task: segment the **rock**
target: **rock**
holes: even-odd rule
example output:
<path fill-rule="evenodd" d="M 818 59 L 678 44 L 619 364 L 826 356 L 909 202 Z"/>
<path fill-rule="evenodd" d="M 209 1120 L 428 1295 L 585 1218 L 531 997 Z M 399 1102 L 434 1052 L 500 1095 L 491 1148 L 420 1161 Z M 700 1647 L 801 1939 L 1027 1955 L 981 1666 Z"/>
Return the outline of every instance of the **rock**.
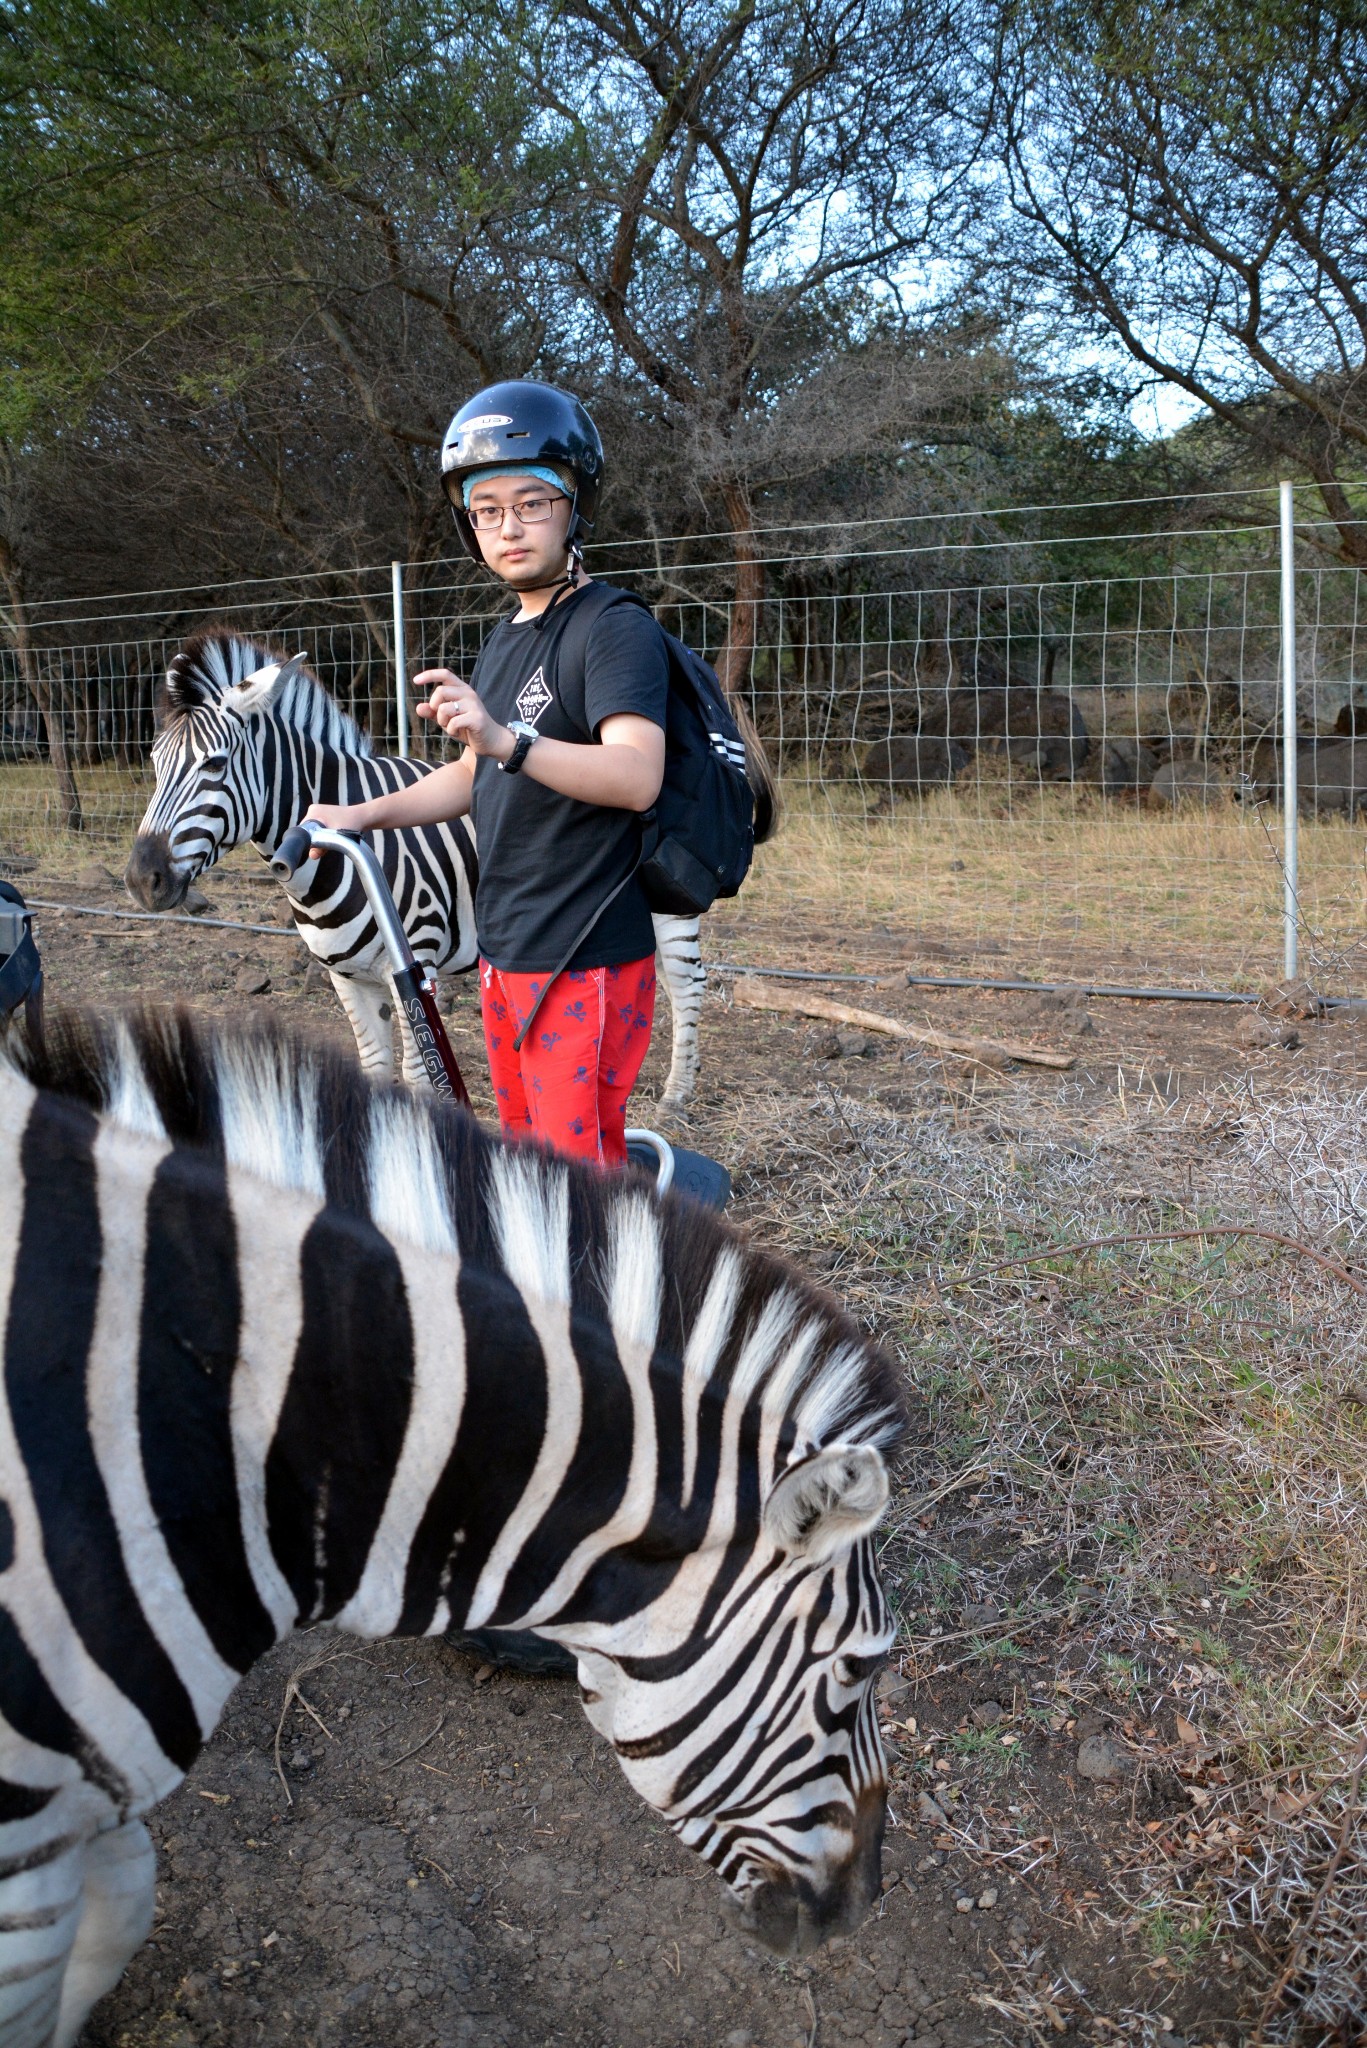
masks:
<path fill-rule="evenodd" d="M 1126 736 L 1108 738 L 1103 750 L 1100 768 L 1103 793 L 1110 797 L 1119 797 L 1129 794 L 1143 794 L 1151 785 L 1160 766 L 1158 755 L 1142 740 Z"/>
<path fill-rule="evenodd" d="M 935 1798 L 925 1791 L 920 1791 L 918 1795 L 917 1802 L 918 1814 L 921 1819 L 934 1825 L 943 1827 L 948 1825 L 948 1816 Z M 923 1869 L 927 1866 L 924 1858 L 918 1869 Z"/>
<path fill-rule="evenodd" d="M 755 2048 L 755 2037 L 749 2029 L 742 2027 L 731 2029 L 724 2037 L 724 2048 Z"/>
<path fill-rule="evenodd" d="M 913 735 L 896 735 L 875 742 L 866 749 L 860 761 L 860 778 L 888 790 L 918 790 L 952 783 L 958 772 L 969 763 L 969 753 L 956 739 L 921 732 Z"/>
<path fill-rule="evenodd" d="M 998 1901 L 999 1893 L 996 1887 L 988 1887 L 978 1896 L 977 1903 L 978 1908 L 985 1911 L 993 1909 Z"/>
<path fill-rule="evenodd" d="M 239 993 L 251 995 L 267 993 L 271 987 L 270 976 L 263 967 L 247 965 L 240 968 L 235 978 L 235 987 Z"/>
<path fill-rule="evenodd" d="M 1091 750 L 1088 728 L 1079 706 L 1062 691 L 1021 689 L 1008 692 L 1004 748 L 1013 769 L 1044 781 L 1071 781 L 1081 774 Z"/>
<path fill-rule="evenodd" d="M 840 1057 L 853 1058 L 869 1056 L 874 1050 L 874 1042 L 870 1035 L 854 1027 L 841 1027 L 834 1033 Z"/>
<path fill-rule="evenodd" d="M 1058 984 L 1042 992 L 1039 998 L 1040 1011 L 1047 1013 L 1085 1007 L 1088 1000 L 1088 989 L 1084 986 L 1074 986 Z"/>
<path fill-rule="evenodd" d="M 1207 761 L 1176 757 L 1162 765 L 1157 771 L 1148 790 L 1147 801 L 1156 808 L 1175 808 L 1193 806 L 1209 808 L 1223 805 L 1229 798 L 1229 785 L 1218 769 Z"/>
<path fill-rule="evenodd" d="M 1243 1048 L 1249 1050 L 1263 1050 L 1276 1047 L 1288 1050 L 1297 1049 L 1303 1042 L 1300 1034 L 1293 1024 L 1263 1016 L 1255 1012 L 1247 1012 L 1240 1017 L 1235 1032 L 1236 1042 Z"/>
<path fill-rule="evenodd" d="M 970 1707 L 970 1718 L 976 1727 L 988 1727 L 997 1723 L 1003 1718 L 1003 1709 L 999 1701 L 987 1700 Z"/>
<path fill-rule="evenodd" d="M 1367 800 L 1367 744 L 1360 738 L 1297 749 L 1298 809 L 1314 814 L 1339 811 L 1351 818 L 1360 815 Z"/>
<path fill-rule="evenodd" d="M 1303 1021 L 1318 1017 L 1321 1011 L 1320 998 L 1306 981 L 1298 979 L 1283 982 L 1264 992 L 1258 1004 L 1258 1010 L 1265 1017 L 1297 1021 Z"/>
<path fill-rule="evenodd" d="M 1097 1782 L 1117 1782 L 1133 1774 L 1136 1767 L 1136 1760 L 1129 1751 L 1108 1735 L 1088 1736 L 1080 1745 L 1075 1766 L 1079 1776 Z"/>

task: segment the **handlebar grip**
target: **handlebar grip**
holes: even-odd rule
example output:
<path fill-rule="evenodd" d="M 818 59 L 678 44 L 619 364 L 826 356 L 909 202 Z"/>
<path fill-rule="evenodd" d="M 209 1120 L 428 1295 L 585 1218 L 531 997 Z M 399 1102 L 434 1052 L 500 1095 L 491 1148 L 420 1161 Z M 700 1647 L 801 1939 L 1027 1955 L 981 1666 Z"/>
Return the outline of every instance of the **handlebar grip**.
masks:
<path fill-rule="evenodd" d="M 271 869 L 278 877 L 287 878 L 308 859 L 312 836 L 305 825 L 301 824 L 290 829 L 284 836 L 270 862 Z"/>

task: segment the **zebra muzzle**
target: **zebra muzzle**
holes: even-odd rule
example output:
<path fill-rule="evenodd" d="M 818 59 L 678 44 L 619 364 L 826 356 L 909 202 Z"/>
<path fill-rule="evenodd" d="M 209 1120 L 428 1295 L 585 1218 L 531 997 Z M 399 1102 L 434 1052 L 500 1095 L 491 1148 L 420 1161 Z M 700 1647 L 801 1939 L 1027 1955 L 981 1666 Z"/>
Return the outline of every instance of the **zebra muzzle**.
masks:
<path fill-rule="evenodd" d="M 134 842 L 123 878 L 130 895 L 148 911 L 163 911 L 175 908 L 184 899 L 192 876 L 177 868 L 172 857 L 169 836 L 164 833 L 138 835 Z"/>

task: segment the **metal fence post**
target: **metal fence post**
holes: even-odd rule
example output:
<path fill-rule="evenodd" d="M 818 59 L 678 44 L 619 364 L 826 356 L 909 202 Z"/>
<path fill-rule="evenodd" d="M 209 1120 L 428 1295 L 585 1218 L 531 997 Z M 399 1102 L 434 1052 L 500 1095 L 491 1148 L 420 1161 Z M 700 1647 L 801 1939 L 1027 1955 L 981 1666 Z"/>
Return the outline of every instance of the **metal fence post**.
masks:
<path fill-rule="evenodd" d="M 403 578 L 403 564 L 396 560 L 391 563 L 392 585 L 396 712 L 397 726 L 397 750 L 399 758 L 407 758 L 409 753 L 409 716 Z"/>
<path fill-rule="evenodd" d="M 1284 480 L 1279 484 L 1280 516 L 1280 594 L 1282 709 L 1282 790 L 1284 845 L 1284 972 L 1288 981 L 1297 975 L 1298 933 L 1298 820 L 1297 797 L 1297 696 L 1293 483 Z"/>

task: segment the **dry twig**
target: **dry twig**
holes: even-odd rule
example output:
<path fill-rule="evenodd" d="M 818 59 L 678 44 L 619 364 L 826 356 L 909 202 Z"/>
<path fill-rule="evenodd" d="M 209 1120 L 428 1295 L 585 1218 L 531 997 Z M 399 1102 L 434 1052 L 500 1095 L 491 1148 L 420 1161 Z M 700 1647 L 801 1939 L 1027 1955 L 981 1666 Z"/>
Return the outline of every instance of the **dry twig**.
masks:
<path fill-rule="evenodd" d="M 813 1017 L 874 1032 L 906 1042 L 1000 1066 L 1010 1060 L 1063 1071 L 1075 1065 L 1072 1055 L 1051 1052 L 1021 1043 L 947 1034 L 932 1028 L 913 1026 L 889 1016 L 783 987 L 774 988 L 746 977 L 737 981 L 733 992 L 735 1001 L 757 1009 Z"/>

